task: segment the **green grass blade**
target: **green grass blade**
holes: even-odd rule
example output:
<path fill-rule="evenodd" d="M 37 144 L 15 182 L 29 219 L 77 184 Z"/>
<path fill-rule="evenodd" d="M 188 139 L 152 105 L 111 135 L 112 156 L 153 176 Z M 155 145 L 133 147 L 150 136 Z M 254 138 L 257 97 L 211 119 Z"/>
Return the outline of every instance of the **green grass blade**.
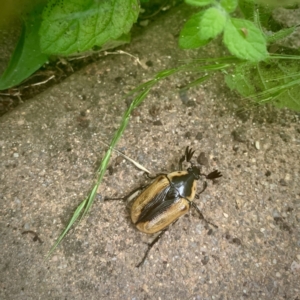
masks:
<path fill-rule="evenodd" d="M 129 107 L 124 114 L 119 128 L 116 132 L 114 136 L 107 152 L 98 170 L 98 179 L 88 198 L 88 200 L 83 213 L 82 218 L 87 214 L 94 201 L 97 191 L 99 186 L 102 181 L 104 175 L 112 152 L 113 147 L 114 148 L 121 137 L 128 124 L 131 113 L 145 98 L 148 94 L 150 90 L 151 89 L 148 89 L 139 95 L 134 99 Z"/>
<path fill-rule="evenodd" d="M 111 142 L 108 150 L 105 155 L 97 172 L 98 176 L 97 181 L 89 195 L 84 201 L 82 201 L 75 211 L 69 222 L 64 230 L 50 250 L 47 255 L 48 258 L 58 246 L 74 224 L 80 217 L 80 219 L 84 218 L 90 209 L 94 201 L 98 188 L 101 183 L 108 164 L 113 149 L 121 137 L 128 124 L 131 113 L 137 106 L 139 106 L 148 94 L 150 90 L 150 87 L 137 96 L 132 102 L 130 106 L 126 111 L 123 116 L 122 121 L 119 128 L 116 132 Z"/>
<path fill-rule="evenodd" d="M 189 89 L 190 88 L 198 85 L 209 79 L 212 76 L 208 75 L 204 75 L 206 76 L 203 76 L 191 82 L 182 88 L 181 87 L 180 91 L 184 91 Z"/>
<path fill-rule="evenodd" d="M 78 206 L 73 215 L 67 226 L 63 232 L 59 237 L 55 243 L 51 248 L 48 253 L 46 257 L 47 258 L 49 257 L 60 243 L 65 236 L 73 225 L 80 215 L 85 205 L 86 205 L 87 199 L 83 200 L 79 206 Z"/>

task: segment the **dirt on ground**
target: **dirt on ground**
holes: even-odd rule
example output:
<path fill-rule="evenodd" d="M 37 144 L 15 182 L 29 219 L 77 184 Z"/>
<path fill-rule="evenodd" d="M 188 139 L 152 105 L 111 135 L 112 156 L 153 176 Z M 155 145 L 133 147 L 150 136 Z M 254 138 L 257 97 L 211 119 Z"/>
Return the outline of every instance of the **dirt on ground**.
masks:
<path fill-rule="evenodd" d="M 135 268 L 155 236 L 139 232 L 131 222 L 127 206 L 123 201 L 104 201 L 104 197 L 119 197 L 148 182 L 143 172 L 117 154 L 113 155 L 91 211 L 67 236 L 49 259 L 44 258 L 66 226 L 76 208 L 89 193 L 95 181 L 97 169 L 114 134 L 131 99 L 123 96 L 139 84 L 154 77 L 156 72 L 178 66 L 180 60 L 219 55 L 223 48 L 219 40 L 199 51 L 184 51 L 177 48 L 178 35 L 184 21 L 192 11 L 184 6 L 179 6 L 144 27 L 136 27 L 131 45 L 123 46 L 122 50 L 134 56 L 123 54 L 108 55 L 101 60 L 90 64 L 61 83 L 50 88 L 0 118 L 0 239 L 1 243 L 0 274 L 0 299 L 206 299 L 300 299 L 300 187 L 299 183 L 300 139 L 299 114 L 285 109 L 278 110 L 270 106 L 243 109 L 245 102 L 227 88 L 221 74 L 202 85 L 181 93 L 177 90 L 196 76 L 186 72 L 159 82 L 139 108 L 134 111 L 117 149 L 146 167 L 153 175 L 178 170 L 178 161 L 188 145 L 195 150 L 194 162 L 202 163 L 205 174 L 217 168 L 224 176 L 213 182 L 209 181 L 207 189 L 195 202 L 207 220 L 219 227 L 208 226 L 193 209 L 172 226 L 151 250 L 144 264 L 139 268 Z M 203 183 L 201 179 L 197 184 L 200 192 Z"/>

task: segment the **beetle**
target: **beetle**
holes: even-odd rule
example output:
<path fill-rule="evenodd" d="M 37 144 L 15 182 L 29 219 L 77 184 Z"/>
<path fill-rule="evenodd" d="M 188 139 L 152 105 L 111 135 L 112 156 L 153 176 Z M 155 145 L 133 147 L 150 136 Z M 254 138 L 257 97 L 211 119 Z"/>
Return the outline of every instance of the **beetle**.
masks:
<path fill-rule="evenodd" d="M 143 258 L 137 267 L 141 266 L 145 261 L 150 250 L 161 237 L 168 228 L 169 225 L 176 222 L 180 217 L 188 212 L 191 207 L 195 208 L 199 215 L 208 223 L 216 227 L 217 226 L 205 220 L 200 210 L 193 201 L 195 197 L 198 198 L 200 193 L 203 193 L 207 186 L 207 182 L 204 180 L 203 188 L 197 196 L 196 189 L 197 181 L 202 176 L 209 180 L 213 180 L 222 176 L 220 172 L 216 170 L 206 175 L 201 172 L 201 167 L 193 164 L 191 160 L 195 151 L 186 146 L 185 154 L 179 159 L 179 170 L 168 174 L 158 174 L 156 177 L 150 178 L 154 180 L 147 186 L 143 190 L 133 201 L 131 209 L 131 219 L 133 223 L 139 231 L 149 234 L 160 232 L 158 236 L 148 245 L 148 248 Z M 184 161 L 190 163 L 190 167 L 185 171 L 182 170 L 182 165 Z M 138 190 L 135 190 L 123 199 L 127 199 Z"/>

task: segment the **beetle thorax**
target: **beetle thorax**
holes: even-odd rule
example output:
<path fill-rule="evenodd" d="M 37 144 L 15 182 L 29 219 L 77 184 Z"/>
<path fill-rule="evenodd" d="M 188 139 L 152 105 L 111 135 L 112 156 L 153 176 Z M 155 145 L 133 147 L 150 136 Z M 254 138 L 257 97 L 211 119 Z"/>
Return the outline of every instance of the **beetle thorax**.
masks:
<path fill-rule="evenodd" d="M 200 173 L 200 169 L 194 166 L 184 171 L 179 171 L 168 174 L 168 179 L 169 177 L 170 184 L 177 192 L 180 196 L 181 197 L 191 200 L 194 198 L 196 187 L 196 180 L 199 179 Z"/>

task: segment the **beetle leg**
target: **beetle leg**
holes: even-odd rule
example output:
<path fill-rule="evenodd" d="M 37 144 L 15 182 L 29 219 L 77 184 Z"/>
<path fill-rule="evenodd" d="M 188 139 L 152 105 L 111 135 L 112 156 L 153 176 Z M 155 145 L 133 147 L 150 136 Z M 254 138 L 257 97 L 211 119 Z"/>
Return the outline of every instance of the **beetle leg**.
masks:
<path fill-rule="evenodd" d="M 204 216 L 203 215 L 200 210 L 194 202 L 190 201 L 189 203 L 194 207 L 200 216 L 201 219 L 203 219 L 209 224 L 215 227 L 216 228 L 218 228 L 218 226 L 206 220 Z M 207 187 L 208 186 L 206 180 L 203 184 L 203 188 L 202 189 L 195 197 L 199 199 L 199 195 L 205 191 Z"/>
<path fill-rule="evenodd" d="M 123 197 L 113 198 L 104 197 L 104 201 L 119 200 L 127 201 L 126 200 L 128 199 L 138 191 L 143 189 L 148 185 L 145 185 L 141 186 L 137 188 L 132 191 L 127 195 Z"/>
<path fill-rule="evenodd" d="M 202 189 L 197 195 L 199 198 L 199 195 L 205 191 L 208 185 L 206 181 L 203 183 L 203 187 Z"/>
<path fill-rule="evenodd" d="M 158 176 L 163 175 L 168 175 L 165 173 L 159 173 L 152 177 L 153 176 L 151 176 L 147 173 L 144 174 L 148 177 L 147 178 L 152 180 L 157 178 Z"/>
<path fill-rule="evenodd" d="M 218 228 L 218 226 L 212 223 L 205 219 L 205 218 L 200 210 L 194 202 L 190 202 L 190 203 L 193 207 L 194 208 L 195 208 L 199 215 L 201 219 L 202 219 L 207 223 L 215 227 L 216 228 Z"/>
<path fill-rule="evenodd" d="M 150 176 L 147 172 L 146 174 L 147 178 L 152 180 L 156 178 L 157 176 L 158 175 L 152 176 L 154 177 Z"/>
<path fill-rule="evenodd" d="M 122 200 L 124 201 L 128 199 L 138 191 L 141 190 L 145 189 L 149 184 L 145 184 L 147 185 L 143 185 L 137 188 L 132 191 L 127 195 L 123 197 L 113 198 L 104 197 L 104 201 L 117 200 Z M 161 175 L 168 175 L 164 173 L 160 173 L 156 175 L 153 177 L 152 177 L 147 173 L 145 173 L 148 178 L 153 180 L 154 179 Z"/>
<path fill-rule="evenodd" d="M 149 252 L 152 248 L 159 240 L 168 229 L 168 227 L 164 229 L 156 236 L 156 237 L 152 242 L 148 244 L 148 248 L 145 253 L 143 258 L 140 263 L 139 262 L 136 266 L 137 268 L 141 266 L 145 261 L 147 257 Z"/>

